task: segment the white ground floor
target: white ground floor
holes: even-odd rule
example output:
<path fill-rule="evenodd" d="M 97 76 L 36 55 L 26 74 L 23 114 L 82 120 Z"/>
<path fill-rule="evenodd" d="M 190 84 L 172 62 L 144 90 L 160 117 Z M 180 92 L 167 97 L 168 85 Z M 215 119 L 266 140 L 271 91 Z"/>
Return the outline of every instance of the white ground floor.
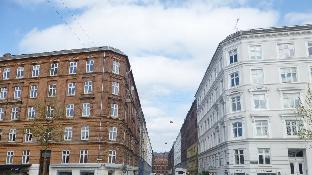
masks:
<path fill-rule="evenodd" d="M 249 141 L 244 141 L 224 144 L 213 148 L 199 154 L 199 172 L 208 172 L 212 175 L 312 175 L 312 143 L 308 143 L 300 140 L 295 140 L 279 141 L 275 140 L 261 141 L 257 140 Z"/>
<path fill-rule="evenodd" d="M 87 163 L 85 164 L 54 164 L 50 165 L 49 171 L 49 175 L 134 175 L 138 174 L 138 168 L 136 167 L 128 167 L 123 170 L 123 166 L 120 164 L 105 164 L 91 163 Z M 39 164 L 32 164 L 30 168 L 29 169 L 29 175 L 38 175 L 39 173 Z"/>

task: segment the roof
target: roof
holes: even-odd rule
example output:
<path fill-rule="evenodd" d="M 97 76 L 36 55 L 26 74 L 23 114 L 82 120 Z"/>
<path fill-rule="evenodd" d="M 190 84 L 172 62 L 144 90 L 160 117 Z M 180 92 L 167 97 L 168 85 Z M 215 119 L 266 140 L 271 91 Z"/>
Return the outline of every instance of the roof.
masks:
<path fill-rule="evenodd" d="M 53 56 L 70 54 L 79 53 L 84 53 L 102 51 L 110 51 L 126 56 L 123 52 L 118 49 L 108 46 L 103 46 L 101 47 L 96 47 L 86 48 L 76 49 L 64 50 L 48 52 L 36 53 L 28 54 L 14 55 L 8 54 L 10 53 L 4 54 L 1 58 L 0 56 L 0 61 L 16 59 L 20 59 L 33 58 L 47 56 Z"/>

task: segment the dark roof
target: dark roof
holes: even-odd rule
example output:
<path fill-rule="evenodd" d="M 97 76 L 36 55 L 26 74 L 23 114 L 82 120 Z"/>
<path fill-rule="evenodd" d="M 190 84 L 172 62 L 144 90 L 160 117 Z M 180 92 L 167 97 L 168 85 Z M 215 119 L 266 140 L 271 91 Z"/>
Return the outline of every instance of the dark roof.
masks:
<path fill-rule="evenodd" d="M 33 58 L 45 56 L 50 56 L 63 55 L 77 53 L 84 53 L 102 51 L 110 51 L 126 56 L 123 52 L 118 49 L 108 46 L 104 46 L 100 47 L 95 47 L 87 48 L 75 49 L 65 50 L 46 52 L 38 53 L 26 54 L 16 55 L 12 55 L 8 53 L 4 54 L 1 58 L 0 56 L 0 61 L 16 59 Z"/>

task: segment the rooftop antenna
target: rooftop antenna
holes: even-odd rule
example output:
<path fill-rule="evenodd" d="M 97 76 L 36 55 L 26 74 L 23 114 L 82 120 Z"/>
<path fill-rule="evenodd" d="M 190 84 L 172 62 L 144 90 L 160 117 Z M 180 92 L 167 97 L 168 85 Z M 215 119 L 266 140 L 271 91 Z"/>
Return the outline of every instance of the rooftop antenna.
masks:
<path fill-rule="evenodd" d="M 235 27 L 234 28 L 237 33 L 238 30 L 238 26 L 239 18 L 237 18 L 235 23 Z"/>

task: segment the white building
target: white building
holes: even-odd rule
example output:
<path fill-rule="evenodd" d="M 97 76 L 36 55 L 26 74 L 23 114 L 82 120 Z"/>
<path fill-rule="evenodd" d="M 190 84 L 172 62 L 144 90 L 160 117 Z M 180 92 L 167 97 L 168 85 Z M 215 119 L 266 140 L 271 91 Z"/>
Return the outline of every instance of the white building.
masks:
<path fill-rule="evenodd" d="M 181 162 L 181 134 L 180 131 L 174 143 L 174 167 L 176 168 L 180 166 Z"/>
<path fill-rule="evenodd" d="M 239 31 L 229 36 L 219 44 L 196 94 L 199 147 L 199 172 L 208 171 L 212 174 L 225 175 L 285 175 L 295 174 L 312 175 L 312 154 L 311 143 L 299 139 L 297 135 L 299 129 L 302 125 L 301 119 L 296 116 L 295 109 L 299 102 L 299 97 L 304 98 L 307 89 L 312 80 L 312 25 L 262 29 L 255 29 L 247 31 Z"/>

